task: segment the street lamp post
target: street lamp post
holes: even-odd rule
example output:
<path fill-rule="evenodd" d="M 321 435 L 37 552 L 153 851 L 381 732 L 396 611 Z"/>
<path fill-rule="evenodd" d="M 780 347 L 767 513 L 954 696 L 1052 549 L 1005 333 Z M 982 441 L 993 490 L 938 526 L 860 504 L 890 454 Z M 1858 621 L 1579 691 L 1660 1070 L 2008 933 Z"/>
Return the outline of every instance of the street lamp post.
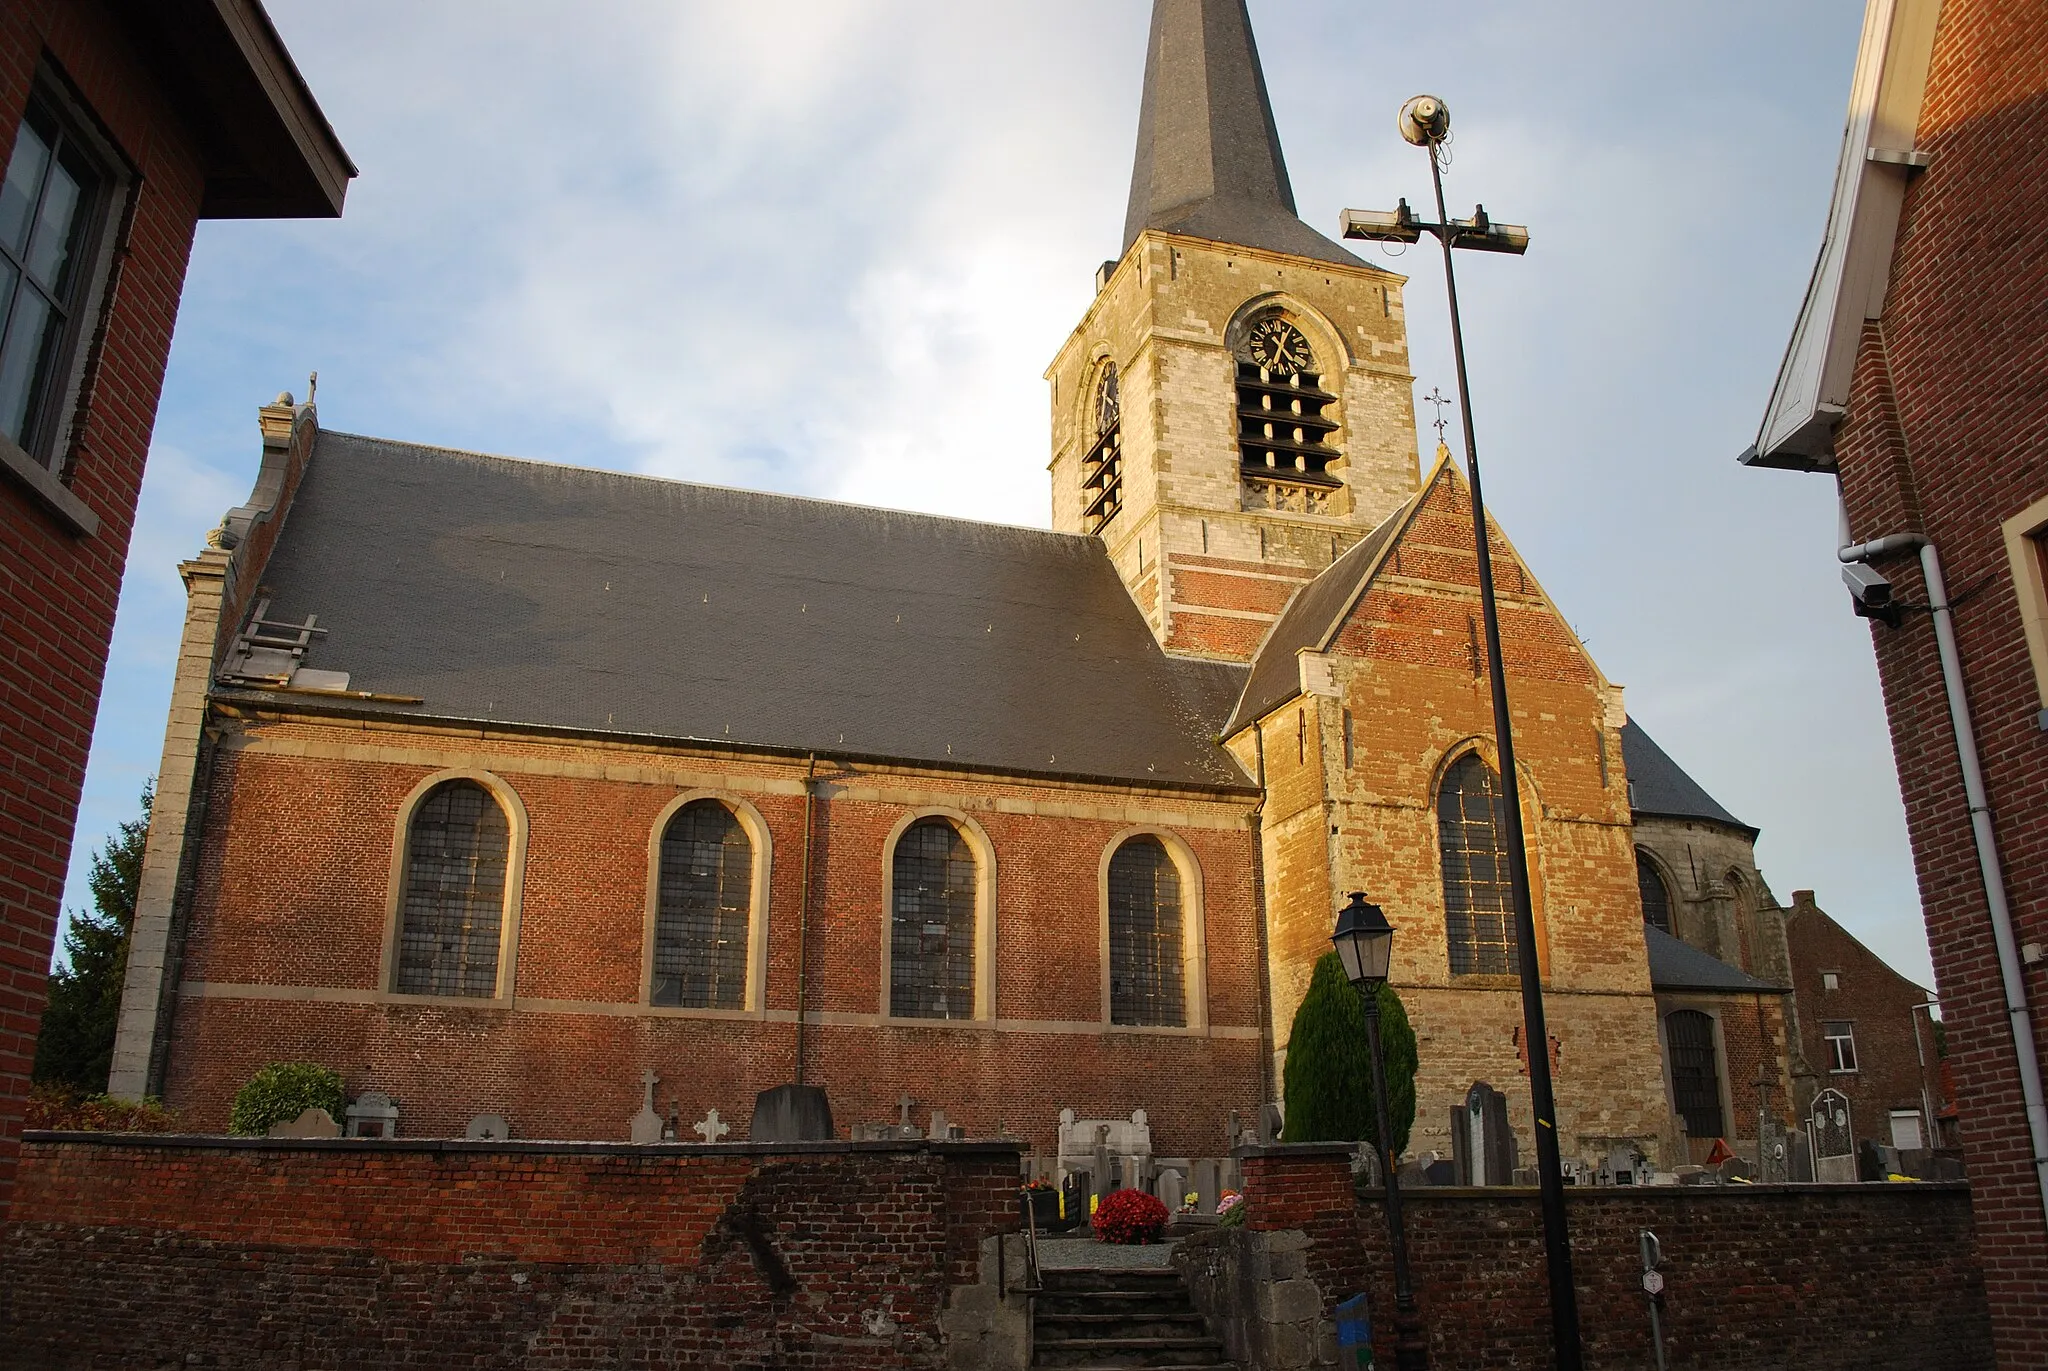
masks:
<path fill-rule="evenodd" d="M 1443 252 L 1458 390 L 1471 496 L 1478 579 L 1502 790 L 1503 822 L 1517 937 L 1518 965 L 1524 1016 L 1524 1041 L 1531 1091 L 1556 1364 L 1560 1371 L 1582 1371 L 1583 1359 L 1564 1200 L 1561 1162 L 1517 772 L 1483 497 L 1453 260 L 1454 247 L 1517 254 L 1525 253 L 1529 239 L 1526 227 L 1492 222 L 1481 205 L 1470 220 L 1451 220 L 1445 209 L 1441 156 L 1451 128 L 1447 105 L 1435 96 L 1418 96 L 1404 104 L 1398 122 L 1404 140 L 1429 152 L 1438 218 L 1434 223 L 1417 219 L 1404 199 L 1393 212 L 1344 212 L 1344 237 L 1412 244 L 1426 231 L 1438 239 Z"/>
<path fill-rule="evenodd" d="M 1385 1188 L 1395 1291 L 1394 1323 L 1397 1371 L 1427 1371 L 1428 1345 L 1415 1302 L 1407 1254 L 1396 1157 L 1392 1141 L 1380 1031 L 1379 990 L 1389 975 L 1393 929 L 1378 906 L 1367 903 L 1363 892 L 1352 892 L 1331 936 L 1347 976 L 1363 998 L 1367 1026 L 1380 1170 Z"/>

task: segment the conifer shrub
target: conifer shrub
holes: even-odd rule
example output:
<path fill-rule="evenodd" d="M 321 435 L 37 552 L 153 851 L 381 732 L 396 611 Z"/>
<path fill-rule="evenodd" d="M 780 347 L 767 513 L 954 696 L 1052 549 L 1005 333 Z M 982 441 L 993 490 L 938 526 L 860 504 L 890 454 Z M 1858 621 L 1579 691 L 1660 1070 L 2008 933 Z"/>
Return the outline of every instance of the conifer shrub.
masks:
<path fill-rule="evenodd" d="M 1142 1245 L 1160 1242 L 1169 1216 L 1165 1203 L 1149 1193 L 1134 1189 L 1121 1189 L 1101 1201 L 1091 1222 L 1098 1241 L 1126 1245 Z"/>
<path fill-rule="evenodd" d="M 323 1109 L 338 1122 L 343 1118 L 345 1098 L 343 1080 L 337 1072 L 310 1062 L 268 1064 L 238 1091 L 232 1107 L 230 1125 L 234 1134 L 263 1136 L 275 1124 L 296 1120 L 306 1109 Z"/>
<path fill-rule="evenodd" d="M 1339 958 L 1333 950 L 1317 962 L 1310 987 L 1292 1022 L 1284 1075 L 1285 1117 L 1283 1139 L 1287 1142 L 1379 1142 L 1371 1086 L 1371 1065 L 1363 999 L 1346 978 Z M 1393 1153 L 1398 1158 L 1406 1149 L 1415 1113 L 1416 1039 L 1400 1000 L 1389 985 L 1379 989 L 1380 1025 Z"/>

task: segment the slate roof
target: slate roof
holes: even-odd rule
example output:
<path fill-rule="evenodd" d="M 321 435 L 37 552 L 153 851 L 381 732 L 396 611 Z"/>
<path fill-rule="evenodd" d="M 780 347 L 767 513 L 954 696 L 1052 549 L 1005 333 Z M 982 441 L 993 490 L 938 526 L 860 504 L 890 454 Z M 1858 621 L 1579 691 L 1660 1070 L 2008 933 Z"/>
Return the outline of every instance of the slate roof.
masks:
<path fill-rule="evenodd" d="M 1244 0 L 1155 0 L 1135 161 L 1123 246 L 1126 253 L 1142 231 L 1150 228 L 1354 266 L 1366 263 L 1299 220 Z"/>
<path fill-rule="evenodd" d="M 1631 718 L 1622 729 L 1623 759 L 1630 786 L 1631 808 L 1635 814 L 1707 820 L 1756 834 L 1758 830 L 1733 816 L 1692 778 Z"/>
<path fill-rule="evenodd" d="M 447 718 L 914 761 L 955 767 L 1243 789 L 1250 782 L 1214 739 L 1244 681 L 1244 667 L 1167 658 L 1158 646 L 1097 539 L 467 453 L 322 431 L 265 574 L 272 621 L 315 615 L 325 631 L 305 665 L 350 673 L 349 689 L 423 698 L 412 712 Z"/>
<path fill-rule="evenodd" d="M 1653 989 L 1659 991 L 1697 991 L 1788 994 L 1783 987 L 1774 986 L 1718 959 L 1645 922 L 1643 926 L 1647 945 L 1649 971 Z"/>
<path fill-rule="evenodd" d="M 1229 737 L 1301 692 L 1298 655 L 1302 650 L 1321 651 L 1365 589 L 1385 554 L 1429 487 L 1426 481 L 1421 491 L 1306 585 L 1294 592 L 1253 659 L 1246 684 L 1222 736 Z"/>

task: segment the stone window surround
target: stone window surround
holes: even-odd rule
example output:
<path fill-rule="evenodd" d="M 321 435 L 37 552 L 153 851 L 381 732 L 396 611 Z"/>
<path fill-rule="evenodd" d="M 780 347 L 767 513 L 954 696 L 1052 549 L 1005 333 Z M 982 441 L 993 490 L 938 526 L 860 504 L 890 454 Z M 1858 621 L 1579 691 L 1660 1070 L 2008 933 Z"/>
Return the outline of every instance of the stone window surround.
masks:
<path fill-rule="evenodd" d="M 1205 907 L 1201 867 L 1192 848 L 1174 833 L 1154 827 L 1133 827 L 1118 832 L 1102 847 L 1098 875 L 1100 995 L 1102 1022 L 1114 1033 L 1198 1037 L 1209 1036 L 1206 978 Z M 1183 1026 L 1145 1026 L 1114 1023 L 1112 1005 L 1109 871 L 1115 853 L 1127 842 L 1144 836 L 1158 841 L 1173 862 L 1181 879 L 1184 1021 Z"/>
<path fill-rule="evenodd" d="M 882 895 L 880 912 L 878 1010 L 880 1021 L 891 1026 L 939 1028 L 991 1024 L 996 1014 L 996 856 L 993 843 L 979 823 L 962 811 L 940 806 L 914 808 L 899 818 L 881 847 Z M 918 821 L 939 817 L 954 824 L 977 860 L 974 1015 L 966 1019 L 942 1019 L 896 1016 L 891 1011 L 891 973 L 896 849 L 903 835 Z"/>
<path fill-rule="evenodd" d="M 2048 731 L 2048 497 L 2044 497 L 2003 522 L 2002 529 L 2013 577 L 2013 584 L 2042 711 L 2038 723 Z"/>
<path fill-rule="evenodd" d="M 1668 1112 L 1675 1128 L 1683 1120 L 1678 1111 L 1666 1022 L 1672 1013 L 1691 1010 L 1703 1014 L 1711 1023 L 1715 1071 L 1724 1127 L 1731 1142 L 1738 1136 L 1737 1122 L 1742 1116 L 1734 1108 L 1734 1097 L 1728 1073 L 1729 1059 L 1723 1022 L 1723 1002 L 1713 997 L 1673 994 L 1657 996 L 1657 1041 Z"/>
<path fill-rule="evenodd" d="M 766 1016 L 767 933 L 772 864 L 772 838 L 769 826 L 757 808 L 737 795 L 717 790 L 693 789 L 676 794 L 657 815 L 649 831 L 643 940 L 639 986 L 639 1011 L 653 1017 L 712 1019 L 760 1019 Z M 703 800 L 721 805 L 735 817 L 751 843 L 753 867 L 749 890 L 750 907 L 745 999 L 739 1010 L 654 1005 L 651 1001 L 656 930 L 659 908 L 662 839 L 670 822 L 684 807 Z"/>
<path fill-rule="evenodd" d="M 1632 849 L 1639 866 L 1648 865 L 1662 884 L 1665 892 L 1667 913 L 1671 926 L 1662 930 L 1678 938 L 1678 911 L 1683 898 L 1682 889 L 1677 880 L 1675 874 L 1660 855 L 1648 847 L 1638 843 Z"/>
<path fill-rule="evenodd" d="M 377 1001 L 386 1003 L 510 1007 L 515 996 L 519 926 L 528 835 L 528 817 L 520 797 L 510 785 L 492 773 L 474 768 L 454 768 L 435 772 L 422 779 L 399 804 L 394 825 Z M 510 830 L 495 994 L 487 997 L 402 993 L 391 988 L 396 984 L 400 922 L 404 901 L 408 848 L 413 816 L 426 797 L 443 783 L 460 780 L 472 781 L 490 793 L 506 816 Z"/>

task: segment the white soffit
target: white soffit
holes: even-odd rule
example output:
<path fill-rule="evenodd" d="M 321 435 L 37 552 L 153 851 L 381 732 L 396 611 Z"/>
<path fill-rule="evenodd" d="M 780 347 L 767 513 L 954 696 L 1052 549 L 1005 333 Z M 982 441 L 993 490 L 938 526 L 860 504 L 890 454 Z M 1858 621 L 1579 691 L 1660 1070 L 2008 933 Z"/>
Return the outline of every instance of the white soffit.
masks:
<path fill-rule="evenodd" d="M 1824 242 L 1754 447 L 1741 458 L 1747 464 L 1803 470 L 1831 470 L 1833 430 L 1846 408 L 1863 323 L 1881 314 L 1907 178 L 1924 161 L 1914 146 L 1941 0 L 1868 0 L 1849 106 L 1848 118 Z"/>

